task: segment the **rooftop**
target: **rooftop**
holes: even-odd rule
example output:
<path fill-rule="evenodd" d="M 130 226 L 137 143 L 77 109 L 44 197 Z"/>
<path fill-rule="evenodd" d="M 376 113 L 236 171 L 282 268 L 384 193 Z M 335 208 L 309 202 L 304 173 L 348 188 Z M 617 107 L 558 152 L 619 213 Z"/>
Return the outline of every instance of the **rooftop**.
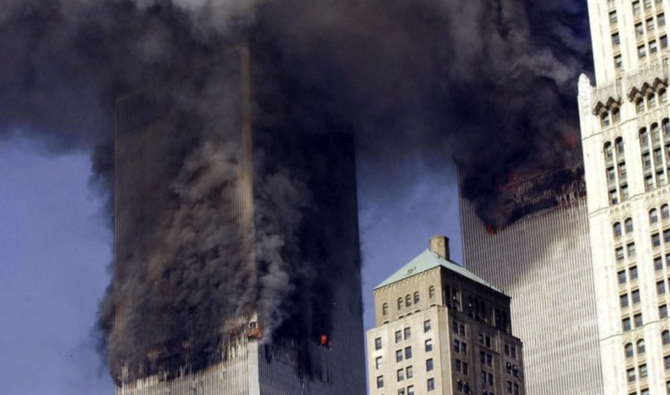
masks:
<path fill-rule="evenodd" d="M 502 290 L 498 289 L 458 264 L 445 259 L 440 256 L 436 253 L 427 249 L 416 257 L 374 288 L 375 290 L 394 283 L 408 278 L 436 267 L 441 266 L 448 270 L 485 286 L 497 292 L 505 294 Z"/>

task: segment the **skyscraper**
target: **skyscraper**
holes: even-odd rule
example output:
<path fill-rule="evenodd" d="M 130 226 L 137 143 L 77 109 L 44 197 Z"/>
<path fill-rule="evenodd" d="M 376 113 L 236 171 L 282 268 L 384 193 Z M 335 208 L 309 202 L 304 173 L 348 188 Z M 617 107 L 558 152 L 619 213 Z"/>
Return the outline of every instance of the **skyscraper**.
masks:
<path fill-rule="evenodd" d="M 497 186 L 501 196 L 496 215 L 486 224 L 479 218 L 472 203 L 462 197 L 460 205 L 465 267 L 511 296 L 511 309 L 515 332 L 524 341 L 525 359 L 525 380 L 528 393 L 542 395 L 575 394 L 604 395 L 599 347 L 595 297 L 582 167 L 578 159 L 573 165 L 557 169 L 529 168 L 509 175 L 507 183 Z"/>
<path fill-rule="evenodd" d="M 670 321 L 668 317 L 668 283 L 670 256 L 670 188 L 668 184 L 668 168 L 670 164 L 670 111 L 667 94 L 668 76 L 668 41 L 665 11 L 670 9 L 670 2 L 658 0 L 610 1 L 588 1 L 595 68 L 595 87 L 585 75 L 581 77 L 579 85 L 579 107 L 588 196 L 587 205 L 598 311 L 598 324 L 606 394 L 670 394 Z"/>
<path fill-rule="evenodd" d="M 376 324 L 367 333 L 368 364 L 370 395 L 393 394 L 404 395 L 427 394 L 479 394 L 488 395 L 508 393 L 516 395 L 525 394 L 522 343 L 512 332 L 509 297 L 477 276 L 449 260 L 448 238 L 441 236 L 431 238 L 430 248 L 402 267 L 374 289 Z"/>
<path fill-rule="evenodd" d="M 317 133 L 289 124 L 291 117 L 282 113 L 282 104 L 259 93 L 265 87 L 262 67 L 253 67 L 247 46 L 240 46 L 203 70 L 194 70 L 194 83 L 175 95 L 159 93 L 164 87 L 150 87 L 117 101 L 115 208 L 115 276 L 110 299 L 114 304 L 114 317 L 107 332 L 107 346 L 118 394 L 229 395 L 364 394 L 365 385 L 360 267 L 358 239 L 353 137 L 346 129 L 322 130 Z M 213 79 L 198 80 L 198 76 L 212 74 Z"/>

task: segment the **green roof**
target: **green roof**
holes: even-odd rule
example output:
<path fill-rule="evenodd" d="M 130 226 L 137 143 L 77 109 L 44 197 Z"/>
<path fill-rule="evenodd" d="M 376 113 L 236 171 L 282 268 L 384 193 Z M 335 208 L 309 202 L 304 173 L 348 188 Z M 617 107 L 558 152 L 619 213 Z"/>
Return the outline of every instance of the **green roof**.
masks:
<path fill-rule="evenodd" d="M 457 264 L 441 257 L 435 253 L 427 249 L 397 271 L 373 289 L 377 289 L 408 278 L 439 266 L 446 268 L 446 269 L 485 286 L 497 292 L 503 293 L 504 292 L 496 288 L 489 283 Z"/>

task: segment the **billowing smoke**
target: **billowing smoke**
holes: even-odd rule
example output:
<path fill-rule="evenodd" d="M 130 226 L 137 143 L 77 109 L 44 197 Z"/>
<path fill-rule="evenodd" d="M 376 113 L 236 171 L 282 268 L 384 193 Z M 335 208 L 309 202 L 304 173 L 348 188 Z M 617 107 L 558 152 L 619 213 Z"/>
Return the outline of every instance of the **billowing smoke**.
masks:
<path fill-rule="evenodd" d="M 409 158 L 419 154 L 439 163 L 450 154 L 467 173 L 462 189 L 485 221 L 497 207 L 497 187 L 515 169 L 531 166 L 554 168 L 582 154 L 571 148 L 579 141 L 576 105 L 576 77 L 591 67 L 584 0 L 416 0 L 5 0 L 0 6 L 0 139 L 30 139 L 52 153 L 84 149 L 92 154 L 94 173 L 92 184 L 108 198 L 110 223 L 129 240 L 117 239 L 114 280 L 102 305 L 100 322 L 111 367 L 144 356 L 156 342 L 183 339 L 197 351 L 213 346 L 200 342 L 227 317 L 250 313 L 255 307 L 268 342 L 283 326 L 303 326 L 310 333 L 329 329 L 328 296 L 341 275 L 332 258 L 324 257 L 318 246 L 323 241 L 306 230 L 342 220 L 329 213 L 337 180 L 325 185 L 316 182 L 342 147 L 331 134 L 355 132 L 358 156 L 367 158 L 375 174 L 395 174 Z M 225 57 L 238 42 L 248 42 L 254 62 L 254 192 L 253 251 L 239 251 L 237 242 L 248 235 L 233 226 L 237 219 L 219 210 L 239 182 L 240 145 L 221 137 L 221 129 L 233 128 L 236 81 Z M 155 199 L 140 212 L 114 219 L 114 130 L 120 122 L 145 131 L 151 142 L 129 141 L 128 146 L 143 146 L 159 159 L 140 174 L 127 170 L 131 192 Z M 365 176 L 361 181 L 388 189 L 388 179 Z M 120 114 L 128 106 L 127 120 L 114 117 L 116 99 Z M 306 136 L 298 149 L 292 142 L 295 135 Z M 256 257 L 258 265 L 246 265 L 248 253 Z M 132 115 L 133 108 L 143 108 L 141 116 Z M 343 182 L 341 188 L 354 188 L 354 184 Z M 118 327 L 130 328 L 121 336 Z M 300 159 L 308 151 L 311 159 Z"/>

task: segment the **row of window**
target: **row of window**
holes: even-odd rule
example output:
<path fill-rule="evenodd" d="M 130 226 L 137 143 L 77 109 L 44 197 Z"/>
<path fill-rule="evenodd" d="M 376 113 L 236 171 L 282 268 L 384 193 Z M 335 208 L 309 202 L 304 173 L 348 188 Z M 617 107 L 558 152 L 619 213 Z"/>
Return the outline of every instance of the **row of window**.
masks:
<path fill-rule="evenodd" d="M 617 11 L 614 9 L 609 12 L 609 20 L 611 27 L 615 27 L 618 22 L 618 18 Z M 634 1 L 632 4 L 633 15 L 641 15 L 642 8 L 639 1 Z M 643 4 L 646 12 L 652 11 L 652 0 L 643 0 Z M 653 0 L 656 4 L 656 10 L 662 10 L 662 0 Z"/>
<path fill-rule="evenodd" d="M 407 308 L 412 306 L 412 304 L 417 305 L 421 299 L 420 294 L 417 290 L 413 295 L 407 294 L 404 298 L 400 296 L 397 300 L 397 309 L 402 310 L 403 308 Z M 382 308 L 382 315 L 387 316 L 389 309 L 388 303 L 383 303 Z M 435 295 L 435 287 L 430 285 L 429 290 L 429 299 L 433 299 Z"/>
<path fill-rule="evenodd" d="M 638 98 L 635 102 L 636 111 L 639 115 L 647 110 L 653 110 L 659 103 L 664 104 L 668 102 L 668 97 L 667 90 L 663 87 L 656 93 L 652 92 L 647 95 L 646 98 L 642 97 Z M 659 50 L 655 40 L 651 40 L 649 44 L 650 53 L 655 53 Z M 667 48 L 667 36 L 663 36 L 660 40 L 662 49 Z M 638 55 L 640 55 L 640 47 L 638 48 Z M 640 46 L 644 50 L 644 45 Z"/>
<path fill-rule="evenodd" d="M 616 204 L 622 201 L 628 200 L 629 195 L 628 190 L 627 180 L 625 176 L 625 168 L 624 145 L 622 138 L 618 137 L 614 142 L 606 142 L 604 145 L 604 153 L 607 170 L 607 177 L 614 176 L 614 164 L 616 163 L 619 170 L 618 183 L 610 183 L 609 190 L 609 199 L 611 204 Z"/>
<path fill-rule="evenodd" d="M 644 60 L 648 54 L 654 55 L 659 52 L 659 46 L 661 50 L 662 49 L 666 49 L 668 46 L 668 39 L 667 35 L 662 35 L 656 40 L 651 40 L 646 44 L 639 45 L 637 48 L 638 54 L 638 58 Z M 621 54 L 616 54 L 614 57 L 614 66 L 616 70 L 620 70 L 623 66 L 623 58 Z M 637 111 L 640 112 L 639 106 Z"/>
<path fill-rule="evenodd" d="M 656 208 L 652 208 L 649 212 L 649 219 L 650 225 L 652 225 L 657 224 L 659 219 L 658 215 L 658 211 Z M 660 207 L 661 219 L 664 220 L 670 218 L 670 207 L 668 204 L 664 204 Z"/>
<path fill-rule="evenodd" d="M 613 226 L 613 234 L 615 238 L 622 236 L 622 230 L 625 229 L 625 233 L 630 235 L 633 231 L 633 222 L 632 218 L 627 218 L 624 220 L 624 224 L 623 227 L 621 222 L 616 222 Z"/>
<path fill-rule="evenodd" d="M 636 392 L 629 393 L 629 395 L 650 395 L 650 391 L 648 388 L 644 388 L 640 390 L 639 394 Z M 669 395 L 670 395 L 670 381 L 668 382 L 666 382 L 666 394 Z"/>
<path fill-rule="evenodd" d="M 637 328 L 642 326 L 643 324 L 643 320 L 641 312 L 633 315 L 632 320 L 631 317 L 626 317 L 622 319 L 622 328 L 623 332 L 632 330 L 633 328 Z"/>

